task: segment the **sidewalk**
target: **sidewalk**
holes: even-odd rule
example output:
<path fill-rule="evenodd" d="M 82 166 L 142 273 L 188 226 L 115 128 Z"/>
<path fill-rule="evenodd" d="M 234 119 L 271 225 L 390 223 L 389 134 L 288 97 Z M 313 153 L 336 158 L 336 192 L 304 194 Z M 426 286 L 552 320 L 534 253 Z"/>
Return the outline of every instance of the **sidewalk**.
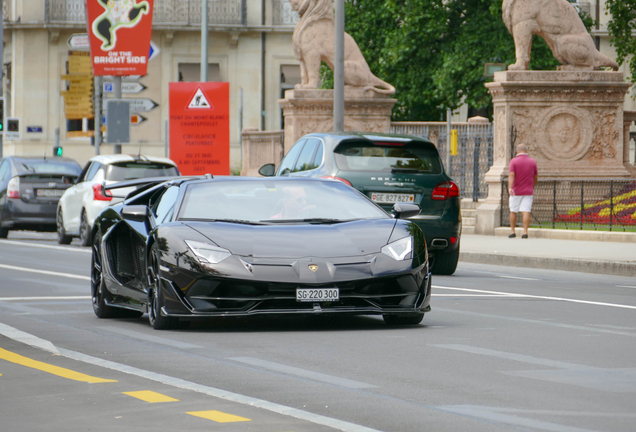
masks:
<path fill-rule="evenodd" d="M 521 229 L 517 229 L 517 238 L 508 238 L 509 228 L 497 228 L 495 236 L 475 235 L 461 235 L 460 262 L 535 268 L 628 276 L 636 276 L 636 233 L 609 233 L 556 230 L 545 230 L 529 229 L 529 239 L 521 239 Z"/>

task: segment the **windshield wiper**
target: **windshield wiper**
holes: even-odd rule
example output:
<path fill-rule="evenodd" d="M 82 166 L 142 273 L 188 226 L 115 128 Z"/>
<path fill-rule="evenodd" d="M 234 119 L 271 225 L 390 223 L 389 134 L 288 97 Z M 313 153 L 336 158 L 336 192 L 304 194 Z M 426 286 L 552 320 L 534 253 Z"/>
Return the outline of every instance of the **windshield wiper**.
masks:
<path fill-rule="evenodd" d="M 405 173 L 413 173 L 430 172 L 430 170 L 426 170 L 414 168 L 398 167 L 392 167 L 391 170 L 392 173 L 400 172 Z"/>
<path fill-rule="evenodd" d="M 321 224 L 332 224 L 346 222 L 348 221 L 346 220 L 331 218 L 306 218 L 304 219 L 273 219 L 261 220 L 261 222 L 268 223 L 300 223 Z"/>
<path fill-rule="evenodd" d="M 36 172 L 35 168 L 32 167 L 23 163 L 22 165 L 28 170 L 34 172 L 34 173 Z"/>
<path fill-rule="evenodd" d="M 180 221 L 186 221 L 209 222 L 221 222 L 232 223 L 252 225 L 263 225 L 263 223 L 257 221 L 253 221 L 236 219 L 215 219 L 193 218 L 181 218 Z"/>

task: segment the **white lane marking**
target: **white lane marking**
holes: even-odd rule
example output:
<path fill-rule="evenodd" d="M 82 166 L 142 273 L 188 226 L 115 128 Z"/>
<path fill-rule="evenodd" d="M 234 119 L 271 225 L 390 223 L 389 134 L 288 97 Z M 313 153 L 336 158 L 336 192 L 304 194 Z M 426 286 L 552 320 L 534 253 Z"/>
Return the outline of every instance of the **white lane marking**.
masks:
<path fill-rule="evenodd" d="M 533 278 L 519 277 L 515 276 L 499 275 L 500 278 L 513 279 L 523 280 L 534 281 L 539 281 L 540 279 Z"/>
<path fill-rule="evenodd" d="M 433 297 L 491 297 L 496 298 L 507 297 L 511 297 L 508 295 L 502 295 L 486 294 L 480 295 L 482 294 L 432 294 Z"/>
<path fill-rule="evenodd" d="M 290 375 L 298 376 L 316 381 L 323 382 L 349 388 L 357 389 L 368 388 L 376 388 L 376 386 L 343 378 L 323 374 L 286 365 L 249 357 L 233 357 L 228 359 L 254 366 L 279 372 Z"/>
<path fill-rule="evenodd" d="M 12 336 L 18 334 L 28 335 L 20 340 L 29 345 L 40 348 L 49 344 L 58 351 L 59 355 L 76 360 L 136 376 L 187 390 L 195 391 L 215 397 L 245 405 L 263 409 L 279 414 L 322 425 L 346 432 L 380 432 L 378 430 L 293 408 L 263 400 L 203 385 L 173 377 L 98 358 L 73 351 L 55 347 L 51 343 L 3 324 L 0 328 L 0 333 L 15 340 Z"/>
<path fill-rule="evenodd" d="M 471 289 L 452 287 L 437 286 L 433 285 L 433 288 L 450 290 L 482 293 L 489 294 L 496 294 L 510 297 L 523 298 L 528 298 L 548 300 L 569 302 L 573 303 L 584 304 L 599 306 L 604 306 L 636 310 L 636 306 L 599 302 L 590 301 L 548 296 L 539 296 L 526 294 L 508 293 L 502 292 Z"/>
<path fill-rule="evenodd" d="M 93 251 L 89 248 L 85 249 L 86 248 L 77 248 L 69 247 L 55 246 L 37 243 L 20 242 L 16 241 L 4 240 L 0 240 L 0 244 L 9 244 L 23 246 L 44 248 L 46 249 L 61 250 L 71 252 L 90 253 Z"/>
<path fill-rule="evenodd" d="M 155 343 L 183 349 L 204 348 L 201 346 L 172 340 L 165 338 L 154 336 L 148 335 L 141 332 L 137 332 L 126 329 L 122 329 L 112 326 L 99 326 L 96 328 L 110 332 L 116 333 L 127 336 L 127 337 L 136 339 Z"/>
<path fill-rule="evenodd" d="M 0 323 L 0 334 L 1 334 L 9 338 L 33 347 L 39 348 L 48 352 L 59 355 L 58 349 L 50 342 L 42 339 L 30 334 L 21 331 L 17 329 L 4 324 Z"/>
<path fill-rule="evenodd" d="M 636 290 L 636 286 L 617 286 L 615 287 L 624 288 L 635 288 Z"/>
<path fill-rule="evenodd" d="M 11 270 L 27 272 L 42 274 L 62 277 L 78 279 L 85 280 L 89 280 L 90 282 L 90 277 L 66 273 L 55 272 L 43 270 L 27 268 L 14 266 L 0 264 L 0 268 Z"/>
<path fill-rule="evenodd" d="M 62 301 L 69 300 L 89 300 L 92 298 L 89 296 L 70 296 L 56 297 L 48 296 L 46 297 L 0 297 L 0 302 L 5 301 L 41 301 L 58 300 Z"/>
<path fill-rule="evenodd" d="M 472 418 L 484 420 L 496 424 L 507 424 L 519 427 L 554 432 L 593 432 L 593 430 L 569 426 L 543 421 L 521 417 L 517 414 L 513 415 L 503 414 L 496 408 L 468 405 L 457 405 L 453 406 L 450 405 L 446 406 L 438 406 L 437 408 L 443 411 Z"/>

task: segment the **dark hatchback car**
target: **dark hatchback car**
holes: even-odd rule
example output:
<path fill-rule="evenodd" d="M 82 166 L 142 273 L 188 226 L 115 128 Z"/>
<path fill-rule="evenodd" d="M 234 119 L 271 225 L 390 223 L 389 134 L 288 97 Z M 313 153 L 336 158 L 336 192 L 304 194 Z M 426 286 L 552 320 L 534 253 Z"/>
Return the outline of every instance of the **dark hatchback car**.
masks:
<path fill-rule="evenodd" d="M 49 158 L 37 157 L 23 157 L 11 156 L 0 159 L 0 238 L 6 238 L 10 230 L 56 231 L 56 213 L 58 201 L 66 189 L 70 187 L 81 171 L 80 165 L 74 159 L 58 157 Z"/>
<path fill-rule="evenodd" d="M 273 164 L 264 165 L 258 173 L 265 176 L 318 177 L 341 180 L 357 189 L 389 213 L 394 204 L 402 202 L 418 204 L 421 208 L 421 214 L 410 219 L 420 227 L 425 235 L 434 274 L 450 275 L 455 272 L 459 256 L 461 227 L 460 192 L 456 183 L 446 174 L 435 145 L 429 141 L 418 137 L 390 134 L 342 132 L 308 134 L 297 141 L 284 158 L 277 170 Z"/>

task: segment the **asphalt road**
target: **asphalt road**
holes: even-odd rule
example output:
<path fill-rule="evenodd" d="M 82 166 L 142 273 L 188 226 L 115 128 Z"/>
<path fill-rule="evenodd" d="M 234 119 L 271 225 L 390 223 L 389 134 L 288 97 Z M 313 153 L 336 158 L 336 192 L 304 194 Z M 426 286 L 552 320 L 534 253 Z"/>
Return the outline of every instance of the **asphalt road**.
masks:
<path fill-rule="evenodd" d="M 324 318 L 266 317 L 243 319 L 219 319 L 174 331 L 154 331 L 144 318 L 100 320 L 92 312 L 88 284 L 90 249 L 57 245 L 52 234 L 11 232 L 9 239 L 0 241 L 0 415 L 3 431 L 63 430 L 68 431 L 156 430 L 294 432 L 304 431 L 557 431 L 636 431 L 636 280 L 624 277 L 469 264 L 461 264 L 453 277 L 433 277 L 432 311 L 419 326 L 405 328 L 387 327 L 379 317 Z"/>

